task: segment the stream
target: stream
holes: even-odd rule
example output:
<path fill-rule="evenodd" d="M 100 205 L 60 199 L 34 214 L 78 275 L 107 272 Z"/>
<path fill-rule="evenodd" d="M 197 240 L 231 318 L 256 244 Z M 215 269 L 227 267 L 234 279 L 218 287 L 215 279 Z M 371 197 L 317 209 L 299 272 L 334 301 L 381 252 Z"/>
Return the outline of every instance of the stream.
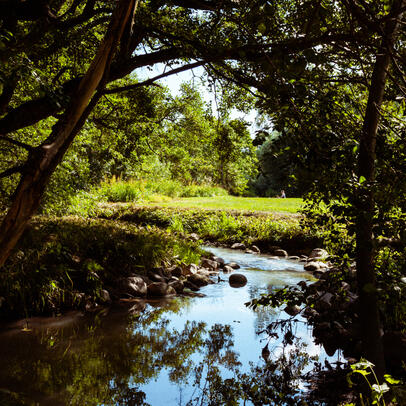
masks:
<path fill-rule="evenodd" d="M 327 357 L 322 347 L 314 344 L 310 329 L 301 318 L 292 328 L 295 337 L 290 339 L 287 345 L 283 345 L 286 334 L 280 333 L 270 338 L 266 333 L 260 334 L 270 323 L 290 317 L 280 309 L 260 308 L 255 310 L 245 307 L 245 303 L 276 287 L 291 285 L 310 278 L 299 262 L 219 248 L 205 248 L 228 262 L 237 262 L 242 268 L 235 271 L 248 277 L 248 284 L 241 288 L 230 288 L 227 274 L 220 274 L 223 281 L 200 289 L 205 297 L 179 297 L 162 301 L 137 301 L 126 307 L 114 307 L 89 314 L 74 312 L 59 318 L 35 318 L 0 330 L 0 405 L 176 405 L 265 404 L 265 398 L 273 405 L 296 404 L 306 389 L 299 376 L 313 367 L 315 362 L 323 362 Z M 268 344 L 270 355 L 267 363 L 263 360 L 262 349 Z"/>

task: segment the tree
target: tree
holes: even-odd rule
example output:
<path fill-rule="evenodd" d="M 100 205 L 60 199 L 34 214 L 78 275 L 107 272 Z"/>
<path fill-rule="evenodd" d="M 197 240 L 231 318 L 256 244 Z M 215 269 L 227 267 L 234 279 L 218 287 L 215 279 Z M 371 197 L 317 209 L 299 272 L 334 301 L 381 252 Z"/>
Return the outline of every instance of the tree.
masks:
<path fill-rule="evenodd" d="M 383 11 L 376 2 L 369 5 L 343 0 L 343 9 L 351 18 L 349 25 L 355 33 L 354 24 L 360 30 L 369 30 L 374 41 L 371 47 L 357 41 L 349 41 L 345 50 L 333 43 L 326 58 L 322 53 L 328 49 L 320 50 L 319 55 L 309 54 L 297 55 L 293 63 L 290 81 L 284 85 L 285 90 L 279 93 L 278 101 L 272 101 L 286 112 L 281 118 L 276 120 L 282 133 L 288 134 L 294 129 L 296 138 L 300 136 L 307 141 L 306 153 L 296 151 L 307 162 L 313 162 L 315 169 L 322 169 L 325 158 L 326 171 L 332 178 L 327 180 L 318 175 L 312 179 L 324 180 L 313 189 L 326 192 L 329 184 L 333 189 L 340 185 L 338 191 L 329 189 L 330 197 L 343 201 L 348 198 L 352 203 L 346 215 L 347 222 L 354 223 L 356 238 L 357 275 L 361 306 L 360 313 L 361 327 L 365 356 L 375 363 L 378 376 L 383 377 L 384 363 L 374 269 L 374 248 L 376 244 L 373 233 L 376 228 L 376 205 L 373 191 L 377 189 L 375 173 L 375 148 L 379 122 L 382 115 L 389 126 L 386 130 L 389 134 L 393 131 L 386 111 L 388 104 L 404 93 L 400 86 L 392 86 L 391 94 L 384 96 L 387 75 L 393 78 L 402 71 L 395 47 L 399 42 L 400 36 L 398 30 L 405 3 L 401 1 L 395 1 L 390 8 L 388 3 Z M 358 167 L 348 161 L 350 154 L 342 152 L 352 145 L 358 156 Z M 327 8 L 323 7 L 325 23 L 333 24 Z M 363 94 L 368 99 L 364 113 L 361 117 Z M 306 82 L 314 89 L 312 93 L 304 92 L 303 86 Z M 348 185 L 356 173 L 356 190 Z M 343 159 L 341 163 L 332 157 L 338 152 Z M 303 67 L 303 62 L 307 58 L 306 64 L 311 65 L 307 71 Z M 300 79 L 295 70 L 299 63 L 301 74 Z M 322 200 L 331 201 L 325 192 Z M 329 60 L 334 54 L 334 66 Z M 339 145 L 331 150 L 332 142 Z M 324 147 L 323 143 L 330 144 L 330 149 Z M 309 118 L 309 111 L 316 114 Z M 315 151 L 309 155 L 312 146 Z M 369 56 L 364 52 L 369 48 Z M 392 60 L 395 65 L 390 69 Z M 333 120 L 338 116 L 342 117 L 338 120 Z M 342 59 L 343 52 L 347 59 Z M 371 59 L 372 54 L 376 60 Z"/>
<path fill-rule="evenodd" d="M 218 183 L 235 195 L 239 195 L 243 194 L 248 182 L 256 173 L 256 160 L 255 151 L 250 134 L 247 128 L 247 123 L 239 119 L 235 119 L 228 121 L 218 122 L 216 126 L 216 138 L 214 144 L 217 157 L 217 163 L 216 167 L 218 175 Z"/>
<path fill-rule="evenodd" d="M 365 179 L 366 186 L 363 192 L 362 200 L 358 208 L 356 245 L 357 249 L 357 271 L 358 289 L 360 296 L 362 330 L 364 335 L 364 343 L 367 347 L 365 350 L 367 355 L 375 364 L 378 376 L 382 381 L 385 370 L 385 364 L 381 336 L 377 295 L 374 268 L 373 230 L 375 209 L 374 194 L 372 186 L 375 180 L 376 139 L 388 72 L 400 22 L 402 18 L 406 0 L 394 1 L 382 33 L 381 45 L 377 53 L 370 84 L 368 98 L 360 140 L 358 164 L 358 173 L 360 180 Z"/>
<path fill-rule="evenodd" d="M 132 19 L 138 3 L 134 1 L 127 2 L 123 0 L 118 5 L 112 17 L 110 25 L 94 59 L 85 75 L 80 82 L 72 101 L 65 111 L 62 117 L 54 127 L 52 132 L 46 141 L 38 148 L 30 148 L 25 170 L 17 187 L 12 204 L 0 227 L 0 266 L 4 264 L 14 246 L 21 236 L 30 218 L 39 205 L 46 183 L 87 118 L 90 112 L 99 99 L 100 94 L 93 95 L 105 76 L 124 31 L 126 24 L 132 25 Z"/>

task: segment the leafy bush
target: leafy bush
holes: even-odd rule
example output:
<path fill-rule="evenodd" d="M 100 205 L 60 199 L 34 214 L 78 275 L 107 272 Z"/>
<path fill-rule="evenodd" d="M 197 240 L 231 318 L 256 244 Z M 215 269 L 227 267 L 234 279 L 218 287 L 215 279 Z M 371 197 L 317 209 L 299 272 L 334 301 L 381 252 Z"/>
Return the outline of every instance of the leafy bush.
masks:
<path fill-rule="evenodd" d="M 198 228 L 198 233 L 207 238 L 213 238 L 220 241 L 229 239 L 232 235 L 234 239 L 238 240 L 242 237 L 241 220 L 235 217 L 224 212 L 219 212 L 219 214 L 215 216 L 211 216 L 206 219 Z"/>
<path fill-rule="evenodd" d="M 386 330 L 406 329 L 406 250 L 399 252 L 394 251 L 388 247 L 384 247 L 377 252 L 375 265 L 380 304 L 382 322 Z"/>
<path fill-rule="evenodd" d="M 227 196 L 228 194 L 226 190 L 222 188 L 217 186 L 203 185 L 191 185 L 184 187 L 179 197 L 208 197 L 223 196 Z"/>
<path fill-rule="evenodd" d="M 103 182 L 96 193 L 100 195 L 109 202 L 132 202 L 156 200 L 158 196 L 164 196 L 172 198 L 183 197 L 201 197 L 226 196 L 227 192 L 220 187 L 207 185 L 185 185 L 178 181 L 169 179 L 129 180 L 124 181 L 113 177 L 108 181 Z"/>
<path fill-rule="evenodd" d="M 118 180 L 113 177 L 110 181 L 102 183 L 99 190 L 100 195 L 108 201 L 113 202 L 134 202 L 139 200 L 145 196 L 145 190 L 140 186 L 142 186 L 139 182 L 129 181 L 124 181 Z"/>

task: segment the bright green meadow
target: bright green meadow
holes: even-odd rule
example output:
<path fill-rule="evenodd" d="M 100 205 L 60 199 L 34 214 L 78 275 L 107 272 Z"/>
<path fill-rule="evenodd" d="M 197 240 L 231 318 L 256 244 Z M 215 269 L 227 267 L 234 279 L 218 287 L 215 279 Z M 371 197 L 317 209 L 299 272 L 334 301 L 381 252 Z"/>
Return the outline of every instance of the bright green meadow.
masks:
<path fill-rule="evenodd" d="M 303 203 L 302 198 L 288 198 L 284 199 L 278 198 L 254 198 L 230 196 L 216 196 L 214 197 L 191 197 L 178 199 L 160 203 L 159 206 L 168 207 L 198 208 L 207 209 L 235 210 L 244 211 L 253 211 L 289 213 L 297 213 L 300 209 Z M 156 203 L 150 203 L 148 204 L 156 205 Z"/>

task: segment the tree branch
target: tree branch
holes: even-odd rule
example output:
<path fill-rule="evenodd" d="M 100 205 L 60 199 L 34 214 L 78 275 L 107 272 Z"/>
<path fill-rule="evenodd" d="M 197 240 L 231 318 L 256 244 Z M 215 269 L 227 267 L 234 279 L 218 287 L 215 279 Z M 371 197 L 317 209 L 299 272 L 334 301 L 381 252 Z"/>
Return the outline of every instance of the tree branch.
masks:
<path fill-rule="evenodd" d="M 154 77 L 147 80 L 130 85 L 126 86 L 109 89 L 106 89 L 102 92 L 105 94 L 112 94 L 132 90 L 136 88 L 144 86 L 151 85 L 156 81 L 168 76 L 182 72 L 188 70 L 204 65 L 207 62 L 201 61 L 183 66 L 169 71 Z"/>
<path fill-rule="evenodd" d="M 0 135 L 0 141 L 2 140 L 17 146 L 22 148 L 28 151 L 32 151 L 34 148 L 34 147 L 30 145 L 23 142 L 18 141 L 4 135 Z"/>
<path fill-rule="evenodd" d="M 24 168 L 24 166 L 23 165 L 19 165 L 8 169 L 0 173 L 0 179 L 3 178 L 4 178 L 16 173 L 21 173 Z"/>
<path fill-rule="evenodd" d="M 215 1 L 203 0 L 172 0 L 171 3 L 177 6 L 190 9 L 196 9 L 201 10 L 214 11 L 219 8 L 219 4 L 217 6 Z"/>

